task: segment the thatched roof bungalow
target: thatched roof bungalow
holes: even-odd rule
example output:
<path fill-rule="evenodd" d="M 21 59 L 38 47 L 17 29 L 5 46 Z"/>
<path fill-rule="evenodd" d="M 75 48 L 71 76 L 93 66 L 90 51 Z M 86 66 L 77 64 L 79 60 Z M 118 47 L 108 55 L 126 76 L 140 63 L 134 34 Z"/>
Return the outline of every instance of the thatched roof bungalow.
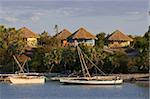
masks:
<path fill-rule="evenodd" d="M 108 45 L 109 48 L 117 48 L 130 46 L 130 42 L 131 42 L 134 40 L 123 33 L 118 30 L 117 30 L 115 31 L 110 35 L 106 38 Z"/>
<path fill-rule="evenodd" d="M 61 40 L 63 46 L 66 46 L 68 44 L 67 39 L 71 34 L 71 32 L 66 29 L 63 29 L 63 30 L 59 32 L 59 33 L 54 36 L 56 38 L 60 40 Z"/>
<path fill-rule="evenodd" d="M 58 39 L 62 40 L 66 40 L 71 34 L 71 32 L 66 29 L 63 29 L 63 30 L 59 32 L 59 33 L 54 36 L 55 37 Z"/>
<path fill-rule="evenodd" d="M 20 32 L 22 37 L 27 41 L 27 45 L 31 47 L 35 47 L 37 44 L 37 38 L 39 37 L 37 33 L 33 32 L 29 29 L 25 27 L 24 27 L 20 29 L 19 28 L 19 32 Z"/>
<path fill-rule="evenodd" d="M 76 44 L 80 43 L 84 43 L 85 44 L 94 46 L 95 44 L 95 39 L 97 39 L 95 35 L 92 34 L 83 28 L 80 28 L 70 36 L 68 37 L 68 41 L 71 43 L 76 43 Z"/>

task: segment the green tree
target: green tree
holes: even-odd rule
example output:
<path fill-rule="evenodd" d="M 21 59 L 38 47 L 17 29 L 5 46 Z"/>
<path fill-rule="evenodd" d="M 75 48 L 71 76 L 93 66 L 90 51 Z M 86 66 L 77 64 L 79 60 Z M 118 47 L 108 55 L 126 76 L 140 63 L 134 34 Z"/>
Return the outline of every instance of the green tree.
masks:
<path fill-rule="evenodd" d="M 57 66 L 53 66 L 56 65 L 60 64 L 61 58 L 61 42 L 59 42 L 59 40 L 49 35 L 47 31 L 46 33 L 44 30 L 44 32 L 40 34 L 40 38 L 38 39 L 38 43 L 39 45 L 34 52 L 34 54 L 30 63 L 30 64 L 32 68 L 32 70 L 40 72 L 50 72 L 53 67 L 54 67 L 55 70 L 53 71 L 58 71 L 55 69 L 60 69 L 55 67 Z"/>
<path fill-rule="evenodd" d="M 128 73 L 128 67 L 127 66 L 129 59 L 126 53 L 121 51 L 117 52 L 116 52 L 112 58 L 112 59 L 111 63 L 114 68 L 115 68 L 114 72 L 119 73 Z"/>
<path fill-rule="evenodd" d="M 137 49 L 142 53 L 145 49 L 146 47 L 147 49 L 148 44 L 148 40 L 147 42 L 146 38 L 138 36 L 134 38 L 134 48 Z"/>
<path fill-rule="evenodd" d="M 18 54 L 23 52 L 24 51 L 24 47 L 26 43 L 21 35 L 21 33 L 17 30 L 14 28 L 6 28 L 5 26 L 1 25 L 0 28 L 0 65 L 4 66 L 3 67 L 3 71 L 11 71 L 12 69 L 12 67 L 6 67 L 8 66 L 12 66 L 12 62 L 15 60 L 12 59 L 12 55 Z M 8 69 L 9 68 L 11 69 Z"/>
<path fill-rule="evenodd" d="M 44 30 L 44 32 L 40 34 L 40 37 L 38 41 L 40 46 L 45 48 L 45 51 L 47 48 L 47 52 L 48 51 L 52 49 L 56 49 L 55 48 L 61 47 L 61 41 L 56 38 L 49 35 L 48 36 L 48 32 L 45 32 Z"/>
<path fill-rule="evenodd" d="M 103 48 L 104 46 L 105 41 L 104 43 L 105 39 L 105 37 L 106 33 L 102 32 L 98 34 L 95 36 L 99 39 L 96 40 L 96 46 L 100 48 Z"/>
<path fill-rule="evenodd" d="M 48 71 L 49 72 L 56 71 L 60 70 L 59 69 L 57 65 L 59 65 L 62 59 L 62 54 L 61 56 L 62 52 L 62 49 L 54 49 L 48 53 L 45 53 L 43 60 L 44 61 L 44 65 L 47 67 Z M 56 66 L 57 66 L 57 67 L 56 68 Z M 53 69 L 53 70 L 52 71 L 52 69 Z M 54 69 L 55 69 L 55 70 L 54 71 Z"/>
<path fill-rule="evenodd" d="M 150 30 L 148 30 L 144 35 L 143 37 L 137 37 L 135 38 L 135 42 L 134 47 L 138 50 L 139 50 L 140 53 L 139 54 L 135 59 L 136 59 L 136 61 L 139 71 L 144 72 L 148 72 L 149 68 L 149 44 Z"/>
<path fill-rule="evenodd" d="M 79 64 L 78 55 L 75 47 L 69 46 L 66 47 L 64 47 L 62 53 L 62 63 L 61 61 L 62 66 L 62 70 L 69 70 L 73 71 L 74 70 L 78 70 L 79 68 L 78 62 Z"/>

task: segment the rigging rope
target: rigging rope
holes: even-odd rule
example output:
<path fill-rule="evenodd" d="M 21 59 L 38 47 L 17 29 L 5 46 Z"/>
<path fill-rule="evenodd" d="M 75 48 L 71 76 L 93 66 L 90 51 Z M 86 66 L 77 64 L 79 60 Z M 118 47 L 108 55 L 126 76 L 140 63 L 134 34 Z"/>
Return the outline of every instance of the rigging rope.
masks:
<path fill-rule="evenodd" d="M 80 49 L 85 57 L 97 68 L 102 75 L 107 75 L 99 68 L 98 67 L 98 66 L 93 63 L 84 52 Z"/>
<path fill-rule="evenodd" d="M 91 77 L 90 75 L 87 67 L 85 61 L 81 52 L 81 51 L 77 45 L 77 49 L 79 57 L 81 64 L 82 70 L 84 77 L 88 77 L 86 76 Z M 86 70 L 86 71 L 85 72 L 85 70 Z"/>
<path fill-rule="evenodd" d="M 83 55 L 80 48 L 78 46 L 78 49 L 80 53 L 81 58 L 83 63 L 84 68 L 86 71 L 85 77 L 88 77 L 86 76 L 90 77 L 91 77 L 91 76 L 86 65 Z"/>

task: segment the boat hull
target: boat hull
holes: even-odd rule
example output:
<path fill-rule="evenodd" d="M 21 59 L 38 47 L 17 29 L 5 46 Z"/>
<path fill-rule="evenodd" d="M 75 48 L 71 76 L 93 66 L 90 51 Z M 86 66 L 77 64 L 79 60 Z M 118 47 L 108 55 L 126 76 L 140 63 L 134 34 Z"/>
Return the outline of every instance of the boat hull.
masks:
<path fill-rule="evenodd" d="M 43 76 L 34 77 L 36 76 L 27 76 L 23 77 L 17 76 L 13 76 L 15 77 L 9 77 L 10 82 L 13 84 L 44 84 L 45 82 L 45 77 Z"/>
<path fill-rule="evenodd" d="M 75 80 L 71 79 L 61 79 L 60 82 L 64 84 L 71 84 L 84 85 L 118 85 L 123 83 L 123 80 L 122 79 L 118 80 L 81 80 L 73 79 Z"/>

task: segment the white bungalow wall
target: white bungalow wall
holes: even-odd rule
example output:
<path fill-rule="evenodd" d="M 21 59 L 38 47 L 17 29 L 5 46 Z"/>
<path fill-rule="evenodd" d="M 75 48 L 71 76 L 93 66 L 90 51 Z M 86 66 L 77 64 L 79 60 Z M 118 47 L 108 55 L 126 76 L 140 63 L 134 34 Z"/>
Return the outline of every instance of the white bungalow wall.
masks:
<path fill-rule="evenodd" d="M 32 47 L 36 47 L 37 45 L 37 38 L 27 38 L 27 45 Z"/>
<path fill-rule="evenodd" d="M 93 39 L 89 40 L 77 40 L 78 43 L 82 43 L 93 46 L 95 45 L 95 40 Z"/>

